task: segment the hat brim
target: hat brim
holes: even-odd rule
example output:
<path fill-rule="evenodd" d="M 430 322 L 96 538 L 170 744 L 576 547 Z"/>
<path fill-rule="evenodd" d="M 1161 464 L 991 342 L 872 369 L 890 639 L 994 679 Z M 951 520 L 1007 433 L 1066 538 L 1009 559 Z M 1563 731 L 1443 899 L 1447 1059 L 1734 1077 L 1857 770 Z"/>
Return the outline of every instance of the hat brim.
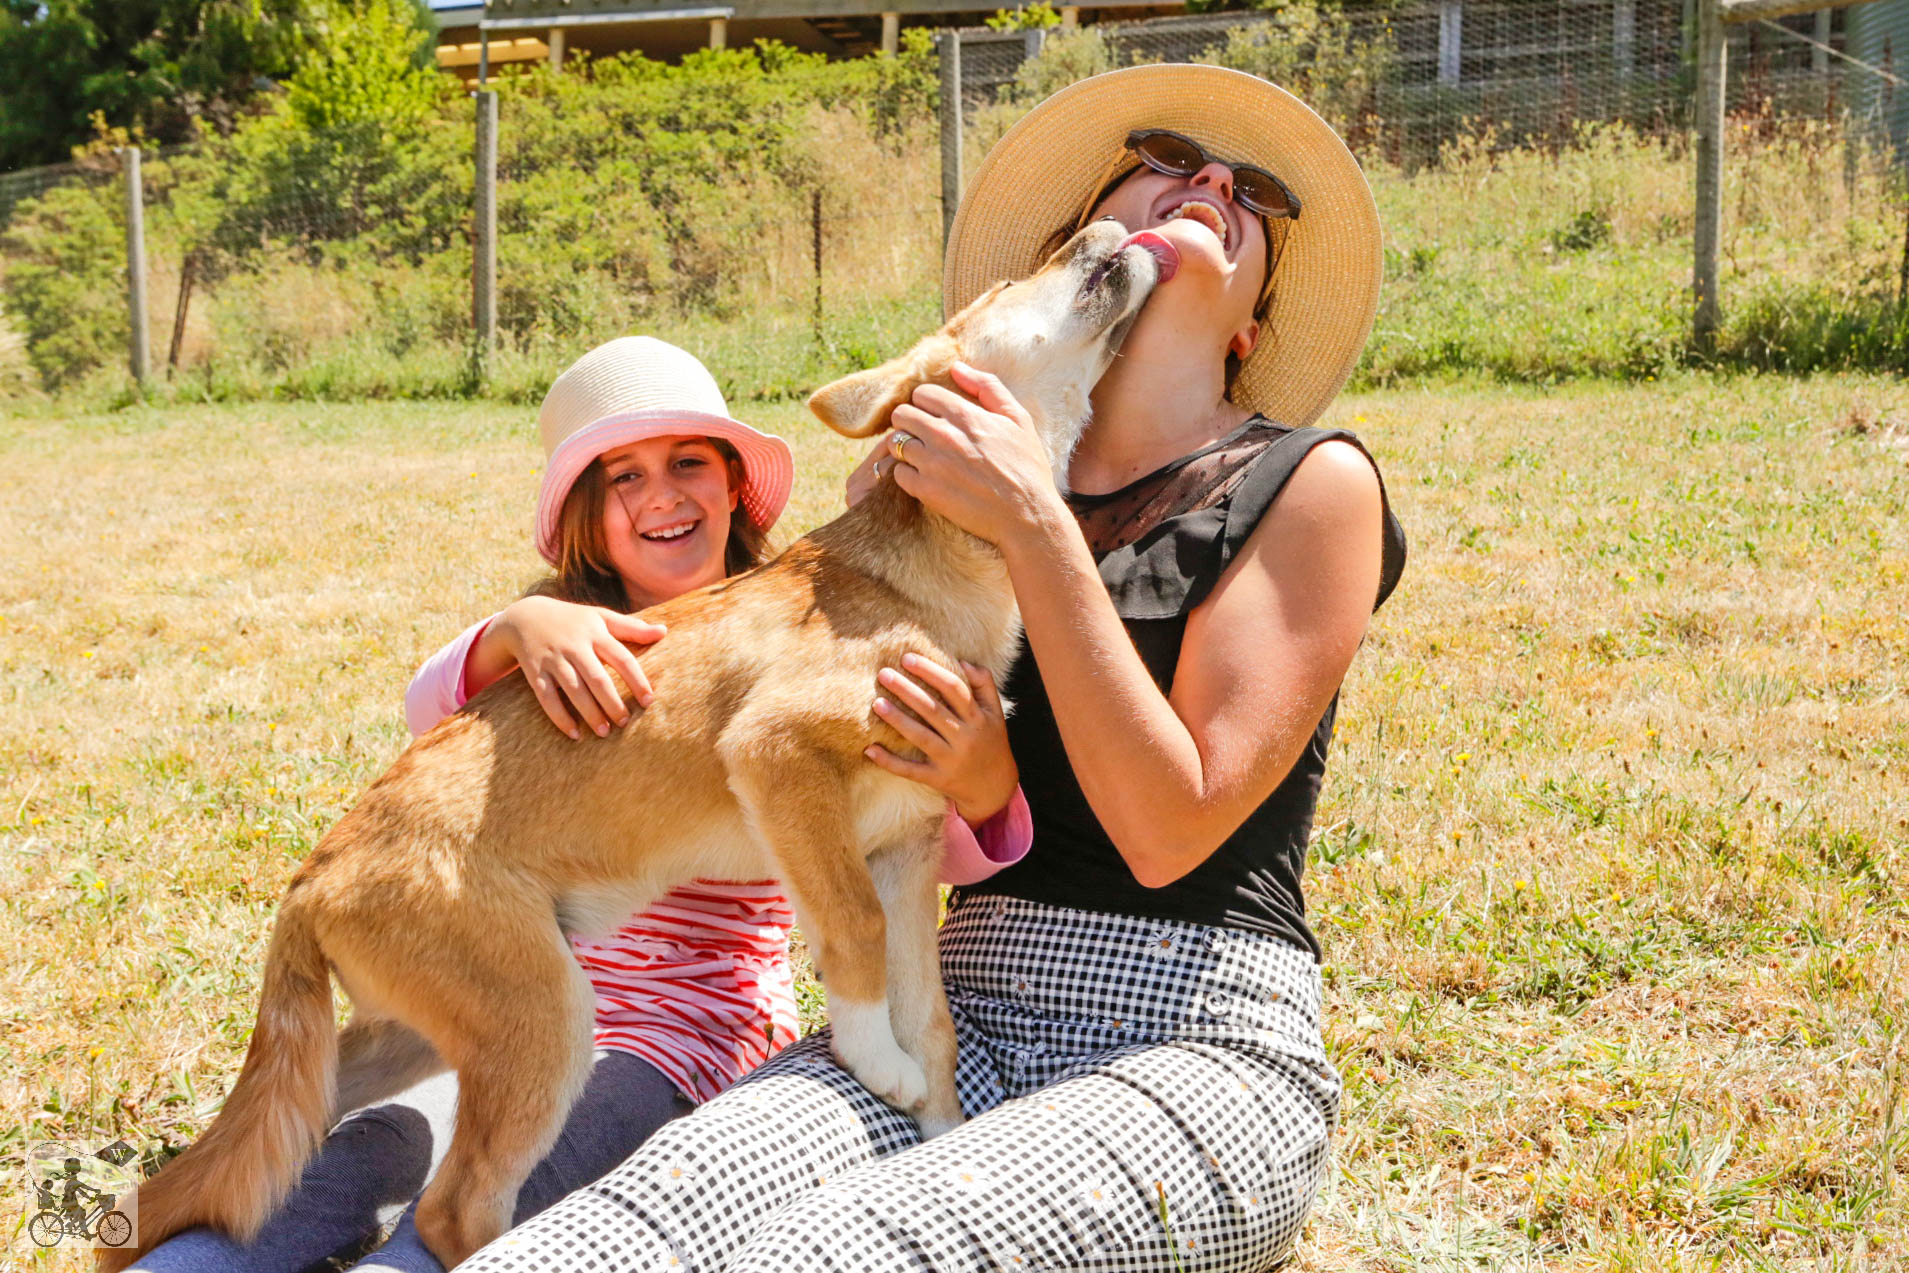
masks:
<path fill-rule="evenodd" d="M 1135 66 L 1081 80 L 1038 104 L 993 147 L 968 185 L 950 233 L 944 268 L 944 310 L 952 315 L 997 281 L 1024 278 L 1038 268 L 1041 249 L 1057 229 L 1069 228 L 1133 128 L 1157 127 L 1185 133 L 1228 161 L 1255 163 L 1280 177 L 1301 201 L 1301 215 L 1290 227 L 1273 276 L 1274 289 L 1255 350 L 1244 360 L 1231 396 L 1234 402 L 1288 425 L 1312 424 L 1344 385 L 1366 344 L 1376 311 L 1383 268 L 1383 243 L 1376 206 L 1358 162 L 1328 124 L 1291 94 L 1257 77 L 1227 68 L 1189 64 Z"/>
<path fill-rule="evenodd" d="M 760 531 L 768 532 L 787 504 L 793 484 L 793 453 L 781 438 L 761 432 L 731 418 L 686 410 L 652 409 L 617 414 L 595 421 L 569 435 L 551 456 L 543 475 L 538 502 L 536 540 L 539 553 L 554 566 L 560 561 L 561 509 L 577 479 L 589 464 L 607 452 L 651 437 L 700 436 L 724 439 L 737 449 L 744 473 L 738 506 Z"/>

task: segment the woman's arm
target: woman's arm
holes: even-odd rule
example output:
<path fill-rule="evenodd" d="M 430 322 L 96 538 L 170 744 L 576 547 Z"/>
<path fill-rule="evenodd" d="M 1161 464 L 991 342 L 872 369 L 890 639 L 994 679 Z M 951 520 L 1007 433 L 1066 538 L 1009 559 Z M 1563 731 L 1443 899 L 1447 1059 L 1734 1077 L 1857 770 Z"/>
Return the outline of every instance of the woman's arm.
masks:
<path fill-rule="evenodd" d="M 1326 442 L 1305 459 L 1210 596 L 1190 614 L 1171 696 L 1161 695 L 1115 612 L 1079 528 L 1052 485 L 1045 456 L 1024 413 L 992 376 L 964 376 L 978 403 L 929 387 L 896 413 L 895 424 L 928 441 L 896 471 L 903 487 L 966 528 L 1002 547 L 1022 610 L 1023 621 L 1075 775 L 1102 825 L 1140 884 L 1164 887 L 1198 866 L 1284 778 L 1310 737 L 1361 641 L 1380 579 L 1382 505 L 1376 473 L 1355 447 Z"/>
<path fill-rule="evenodd" d="M 1115 612 L 1076 525 L 1018 538 L 1006 552 L 1028 635 L 1071 765 L 1096 815 L 1139 882 L 1150 888 L 1168 885 L 1202 863 L 1283 780 L 1316 729 L 1362 638 L 1379 582 L 1381 509 L 1377 479 L 1369 462 L 1347 443 L 1324 443 L 1305 459 L 1213 591 L 1190 615 L 1170 695 L 1162 697 Z"/>

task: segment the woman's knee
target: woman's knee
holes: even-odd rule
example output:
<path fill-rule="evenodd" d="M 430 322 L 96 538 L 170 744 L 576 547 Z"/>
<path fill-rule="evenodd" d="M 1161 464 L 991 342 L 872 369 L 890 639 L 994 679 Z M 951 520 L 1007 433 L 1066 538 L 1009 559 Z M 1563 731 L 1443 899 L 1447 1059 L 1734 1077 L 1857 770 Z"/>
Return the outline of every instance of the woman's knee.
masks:
<path fill-rule="evenodd" d="M 826 1183 L 810 1191 L 763 1223 L 730 1266 L 730 1273 L 821 1273 L 825 1270 L 858 1273 L 888 1273 L 893 1270 L 946 1267 L 923 1242 L 928 1238 L 920 1206 L 908 1206 L 895 1190 L 876 1190 Z"/>

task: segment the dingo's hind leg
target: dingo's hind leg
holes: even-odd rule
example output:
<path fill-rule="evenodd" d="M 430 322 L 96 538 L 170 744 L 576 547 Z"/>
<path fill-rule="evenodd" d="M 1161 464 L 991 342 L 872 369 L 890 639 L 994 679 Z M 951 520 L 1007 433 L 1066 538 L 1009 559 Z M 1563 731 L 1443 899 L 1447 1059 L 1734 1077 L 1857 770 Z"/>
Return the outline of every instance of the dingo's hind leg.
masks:
<path fill-rule="evenodd" d="M 359 1011 L 340 1034 L 337 1092 L 330 1117 L 333 1124 L 349 1112 L 383 1101 L 448 1067 L 435 1048 L 414 1030 L 393 1019 L 368 1017 Z"/>
<path fill-rule="evenodd" d="M 508 951 L 483 966 L 482 981 L 458 989 L 466 997 L 448 1010 L 457 1040 L 438 1040 L 458 1073 L 458 1102 L 453 1139 L 439 1172 L 420 1200 L 416 1222 L 421 1239 L 447 1268 L 452 1268 L 510 1227 L 520 1185 L 554 1143 L 591 1070 L 594 993 L 552 918 L 545 941 Z"/>

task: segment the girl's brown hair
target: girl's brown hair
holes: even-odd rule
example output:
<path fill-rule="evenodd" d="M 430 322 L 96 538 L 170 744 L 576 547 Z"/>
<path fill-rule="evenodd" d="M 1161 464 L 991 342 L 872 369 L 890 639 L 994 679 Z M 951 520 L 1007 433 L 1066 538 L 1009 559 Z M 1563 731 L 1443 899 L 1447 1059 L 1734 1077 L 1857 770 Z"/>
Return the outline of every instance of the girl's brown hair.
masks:
<path fill-rule="evenodd" d="M 593 460 L 580 474 L 564 500 L 559 519 L 559 560 L 556 572 L 530 587 L 525 594 L 547 596 L 575 603 L 601 606 L 627 612 L 632 604 L 621 578 L 611 563 L 603 531 L 604 513 L 609 487 L 601 459 Z M 767 534 L 753 522 L 739 502 L 731 518 L 724 559 L 725 575 L 733 575 L 762 564 L 770 556 Z M 707 438 L 726 463 L 731 490 L 741 490 L 745 475 L 740 455 L 728 440 Z"/>

